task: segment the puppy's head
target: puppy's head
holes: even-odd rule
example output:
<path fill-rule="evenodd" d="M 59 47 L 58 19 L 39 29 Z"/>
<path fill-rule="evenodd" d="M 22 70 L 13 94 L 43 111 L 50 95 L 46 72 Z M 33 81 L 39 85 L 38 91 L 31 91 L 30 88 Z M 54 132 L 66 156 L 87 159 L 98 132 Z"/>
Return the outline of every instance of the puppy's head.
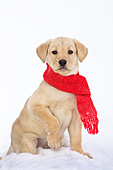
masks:
<path fill-rule="evenodd" d="M 76 40 L 75 39 L 71 39 L 62 37 L 51 40 L 46 41 L 48 42 L 42 44 L 38 47 L 36 51 L 38 55 L 42 61 L 43 62 L 45 62 L 47 58 L 47 62 L 49 65 L 54 71 L 54 72 L 58 73 L 62 75 L 66 75 L 77 74 L 79 67 L 78 59 L 81 63 L 87 55 L 88 51 L 88 49 L 82 44 Z"/>

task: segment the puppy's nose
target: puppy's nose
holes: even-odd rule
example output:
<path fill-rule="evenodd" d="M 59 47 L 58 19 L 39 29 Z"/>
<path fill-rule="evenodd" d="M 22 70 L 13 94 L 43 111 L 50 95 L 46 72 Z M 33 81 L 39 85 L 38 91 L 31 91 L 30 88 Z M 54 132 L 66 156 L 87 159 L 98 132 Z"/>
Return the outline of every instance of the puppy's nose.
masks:
<path fill-rule="evenodd" d="M 67 62 L 65 59 L 61 59 L 60 61 L 59 59 L 59 63 L 61 66 L 65 66 Z"/>

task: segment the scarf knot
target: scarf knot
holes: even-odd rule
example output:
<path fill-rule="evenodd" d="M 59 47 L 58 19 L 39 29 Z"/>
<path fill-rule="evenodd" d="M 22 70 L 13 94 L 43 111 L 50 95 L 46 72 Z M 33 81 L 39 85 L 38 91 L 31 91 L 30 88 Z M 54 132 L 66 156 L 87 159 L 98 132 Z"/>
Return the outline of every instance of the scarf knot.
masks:
<path fill-rule="evenodd" d="M 65 92 L 75 94 L 76 96 L 77 104 L 77 108 L 79 112 L 81 120 L 83 123 L 85 129 L 87 129 L 88 133 L 93 134 L 97 134 L 98 132 L 98 121 L 99 123 L 97 116 L 97 112 L 95 107 L 91 98 L 91 94 L 86 78 L 78 74 L 76 75 L 63 76 L 59 74 L 54 72 L 51 67 L 47 64 L 47 68 L 43 75 L 44 80 L 51 85 L 60 90 Z"/>

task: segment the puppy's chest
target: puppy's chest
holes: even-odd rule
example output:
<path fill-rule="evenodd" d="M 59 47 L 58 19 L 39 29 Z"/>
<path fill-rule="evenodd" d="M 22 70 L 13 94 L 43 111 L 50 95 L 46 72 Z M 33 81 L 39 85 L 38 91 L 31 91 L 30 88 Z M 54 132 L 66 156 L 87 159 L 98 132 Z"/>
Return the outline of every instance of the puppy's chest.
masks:
<path fill-rule="evenodd" d="M 68 127 L 72 118 L 72 111 L 76 109 L 76 96 L 71 94 L 69 94 L 69 97 L 67 94 L 67 98 L 64 100 L 62 100 L 62 98 L 57 101 L 54 101 L 54 103 L 51 103 L 53 104 L 49 107 L 53 115 L 58 119 L 60 123 L 62 133 L 67 127 Z"/>

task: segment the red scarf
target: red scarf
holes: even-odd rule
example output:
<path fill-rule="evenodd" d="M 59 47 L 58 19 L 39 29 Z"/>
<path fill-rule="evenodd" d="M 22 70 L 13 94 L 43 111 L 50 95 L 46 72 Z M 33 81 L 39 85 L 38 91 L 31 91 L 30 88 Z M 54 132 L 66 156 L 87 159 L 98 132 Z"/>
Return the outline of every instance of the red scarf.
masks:
<path fill-rule="evenodd" d="M 77 105 L 78 110 L 80 115 L 81 120 L 83 123 L 86 130 L 87 128 L 88 133 L 93 134 L 97 134 L 98 132 L 98 121 L 96 108 L 95 108 L 92 100 L 90 96 L 91 96 L 90 90 L 87 82 L 85 77 L 82 76 L 78 74 L 76 75 L 63 76 L 59 74 L 54 72 L 51 67 L 47 64 L 47 68 L 43 76 L 45 81 L 56 88 L 60 90 L 68 93 L 72 93 L 76 95 Z"/>

